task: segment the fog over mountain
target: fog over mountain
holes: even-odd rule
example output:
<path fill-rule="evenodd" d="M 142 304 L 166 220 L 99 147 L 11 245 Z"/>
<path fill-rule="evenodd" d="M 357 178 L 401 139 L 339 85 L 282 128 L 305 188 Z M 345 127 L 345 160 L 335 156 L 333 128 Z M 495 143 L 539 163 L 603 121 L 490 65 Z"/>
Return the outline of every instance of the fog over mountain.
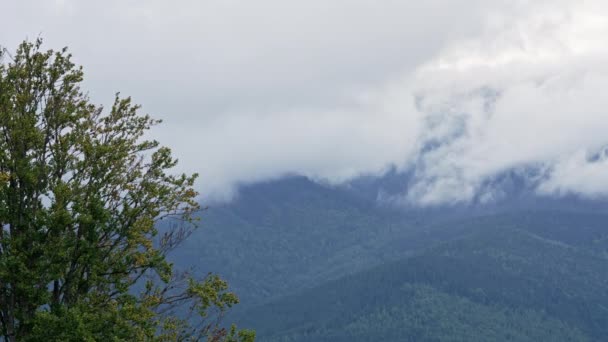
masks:
<path fill-rule="evenodd" d="M 181 169 L 201 173 L 200 189 L 205 199 L 230 199 L 236 185 L 277 178 L 287 174 L 301 174 L 323 182 L 341 184 L 361 176 L 379 176 L 391 170 L 408 173 L 408 186 L 380 196 L 400 203 L 422 205 L 498 200 L 506 193 L 500 181 L 505 173 L 517 174 L 531 191 L 542 196 L 573 195 L 599 199 L 608 195 L 608 98 L 602 94 L 608 85 L 608 4 L 601 0 L 514 1 L 438 0 L 412 2 L 359 0 L 294 2 L 273 0 L 249 1 L 103 1 L 9 1 L 0 15 L 0 44 L 10 50 L 25 38 L 44 37 L 47 47 L 69 46 L 80 64 L 85 65 L 86 85 L 94 101 L 107 104 L 115 90 L 131 96 L 149 113 L 166 121 L 153 133 L 160 141 L 173 148 L 181 160 Z"/>

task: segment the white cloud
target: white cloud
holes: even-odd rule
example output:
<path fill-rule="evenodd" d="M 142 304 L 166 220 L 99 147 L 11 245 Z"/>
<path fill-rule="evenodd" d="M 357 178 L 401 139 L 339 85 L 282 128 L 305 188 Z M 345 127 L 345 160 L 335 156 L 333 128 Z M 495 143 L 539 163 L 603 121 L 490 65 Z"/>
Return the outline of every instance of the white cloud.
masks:
<path fill-rule="evenodd" d="M 599 0 L 513 1 L 449 0 L 411 1 L 286 1 L 274 0 L 246 1 L 118 1 L 92 2 L 65 0 L 56 2 L 28 0 L 9 3 L 0 16 L 0 44 L 11 47 L 24 38 L 43 34 L 49 47 L 68 45 L 87 73 L 86 85 L 95 101 L 107 103 L 117 89 L 143 104 L 146 111 L 166 121 L 154 133 L 165 143 L 175 148 L 184 169 L 201 173 L 200 190 L 209 196 L 228 196 L 235 184 L 278 177 L 287 173 L 299 173 L 336 183 L 362 174 L 380 173 L 392 165 L 416 168 L 415 181 L 405 199 L 426 204 L 466 201 L 476 197 L 490 201 L 495 194 L 484 185 L 495 176 L 513 168 L 537 165 L 547 172 L 537 188 L 544 194 L 576 193 L 593 196 L 608 194 L 608 165 L 601 159 L 582 158 L 599 152 L 608 142 L 608 97 L 602 94 L 608 85 L 608 5 Z"/>
<path fill-rule="evenodd" d="M 478 192 L 483 182 L 507 170 L 521 166 L 541 164 L 547 167 L 556 166 L 553 171 L 559 175 L 548 174 L 552 186 L 540 185 L 544 194 L 551 189 L 561 189 L 555 182 L 563 181 L 568 190 L 572 193 L 598 195 L 598 190 L 591 191 L 589 186 L 574 187 L 576 177 L 584 177 L 587 184 L 596 184 L 597 189 L 606 189 L 605 177 L 599 177 L 599 170 L 608 171 L 602 163 L 591 161 L 581 164 L 581 168 L 592 167 L 597 172 L 560 173 L 559 165 L 580 151 L 595 153 L 608 143 L 608 97 L 601 95 L 608 84 L 608 46 L 602 39 L 608 32 L 608 12 L 601 2 L 563 2 L 561 7 L 549 4 L 531 5 L 526 3 L 526 15 L 503 19 L 508 24 L 498 30 L 488 30 L 477 38 L 454 44 L 433 61 L 421 68 L 417 79 L 422 88 L 417 91 L 425 97 L 424 112 L 437 112 L 442 130 L 458 128 L 458 134 L 448 140 L 441 129 L 431 128 L 426 130 L 427 136 L 445 142 L 437 149 L 421 156 L 419 178 L 408 198 L 426 203 L 470 201 Z M 459 117 L 459 125 L 453 122 Z"/>
<path fill-rule="evenodd" d="M 590 158 L 589 154 L 585 151 L 579 151 L 565 158 L 563 158 L 553 165 L 553 170 L 550 177 L 538 187 L 540 192 L 546 194 L 556 194 L 560 195 L 575 194 L 584 194 L 589 197 L 594 198 L 605 197 L 608 192 L 608 159 L 605 151 L 603 151 L 595 158 Z"/>

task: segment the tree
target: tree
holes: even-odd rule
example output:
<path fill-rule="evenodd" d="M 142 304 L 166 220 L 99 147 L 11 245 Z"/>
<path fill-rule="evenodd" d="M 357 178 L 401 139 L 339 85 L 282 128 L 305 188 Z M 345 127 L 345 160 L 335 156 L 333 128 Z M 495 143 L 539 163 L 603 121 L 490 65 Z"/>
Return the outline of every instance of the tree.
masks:
<path fill-rule="evenodd" d="M 160 122 L 138 112 L 140 107 L 117 94 L 111 110 L 105 114 L 102 107 L 93 105 L 80 87 L 84 71 L 73 63 L 67 49 L 41 51 L 41 41 L 21 43 L 13 57 L 5 49 L 0 55 L 0 334 L 5 341 L 59 340 L 63 341 L 126 340 L 175 340 L 252 341 L 253 332 L 222 329 L 218 321 L 227 309 L 238 302 L 237 296 L 228 291 L 227 283 L 214 274 L 199 279 L 186 272 L 175 272 L 165 255 L 180 243 L 196 226 L 195 214 L 199 209 L 193 185 L 197 175 L 172 175 L 169 170 L 177 164 L 169 149 L 144 138 L 145 131 Z M 162 229 L 158 228 L 160 219 L 180 222 Z"/>

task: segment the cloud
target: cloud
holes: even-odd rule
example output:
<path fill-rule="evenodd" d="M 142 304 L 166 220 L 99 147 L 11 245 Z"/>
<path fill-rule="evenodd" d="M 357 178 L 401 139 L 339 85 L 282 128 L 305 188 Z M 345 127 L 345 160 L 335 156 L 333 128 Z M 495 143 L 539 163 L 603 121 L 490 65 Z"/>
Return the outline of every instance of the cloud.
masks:
<path fill-rule="evenodd" d="M 108 103 L 116 90 L 132 96 L 147 112 L 166 121 L 153 132 L 163 143 L 173 147 L 181 162 L 180 170 L 201 173 L 200 189 L 206 198 L 230 197 L 237 184 L 269 179 L 295 172 L 336 184 L 363 174 L 381 174 L 392 167 L 411 170 L 415 178 L 402 199 L 421 204 L 465 202 L 477 198 L 493 199 L 491 180 L 509 170 L 534 166 L 543 172 L 533 183 L 541 195 L 572 193 L 597 197 L 608 194 L 608 164 L 601 158 L 588 157 L 601 154 L 608 141 L 608 97 L 601 94 L 608 84 L 608 44 L 603 43 L 608 32 L 608 8 L 603 1 L 527 1 L 433 0 L 421 2 L 356 0 L 295 2 L 274 0 L 246 1 L 110 1 L 102 2 L 25 0 L 10 3 L 0 16 L 0 44 L 11 47 L 24 38 L 43 34 L 49 47 L 70 46 L 78 62 L 85 66 L 86 86 L 95 102 Z"/>
<path fill-rule="evenodd" d="M 608 142 L 605 132 L 608 127 L 608 99 L 601 94 L 608 84 L 608 46 L 600 39 L 608 33 L 607 8 L 600 2 L 586 2 L 584 6 L 574 2 L 564 2 L 562 7 L 546 3 L 525 6 L 527 14 L 501 20 L 509 25 L 501 25 L 498 30 L 489 28 L 477 38 L 456 43 L 420 69 L 417 79 L 421 89 L 417 91 L 424 99 L 422 109 L 436 124 L 429 124 L 425 130 L 426 139 L 440 141 L 440 146 L 419 156 L 419 179 L 408 196 L 411 200 L 426 203 L 469 201 L 477 194 L 483 183 L 507 170 L 519 167 L 540 164 L 548 170 L 546 183 L 539 183 L 539 191 L 544 194 L 567 191 L 583 195 L 605 194 L 606 181 L 599 170 L 608 171 L 602 161 L 577 159 L 581 172 L 572 172 L 572 158 L 579 153 L 593 154 L 605 147 Z M 586 172 L 590 167 L 596 172 Z"/>
<path fill-rule="evenodd" d="M 589 154 L 585 151 L 580 151 L 560 160 L 553 165 L 553 169 L 548 179 L 540 185 L 538 189 L 540 193 L 565 195 L 570 194 L 584 194 L 588 197 L 593 198 L 604 198 L 608 192 L 608 158 L 605 150 L 594 158 L 590 158 Z"/>

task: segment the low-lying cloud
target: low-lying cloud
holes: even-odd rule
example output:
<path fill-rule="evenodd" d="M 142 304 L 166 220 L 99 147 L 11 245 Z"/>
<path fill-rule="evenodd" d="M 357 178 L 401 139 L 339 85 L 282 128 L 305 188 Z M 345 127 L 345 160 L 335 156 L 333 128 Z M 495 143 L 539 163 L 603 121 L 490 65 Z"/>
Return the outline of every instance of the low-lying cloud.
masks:
<path fill-rule="evenodd" d="M 608 196 L 608 159 L 605 152 L 608 142 L 608 97 L 602 94 L 608 85 L 608 6 L 602 1 L 477 1 L 473 0 L 412 2 L 398 1 L 247 1 L 111 1 L 95 3 L 68 1 L 19 1 L 1 15 L 0 44 L 11 47 L 24 38 L 42 34 L 50 47 L 68 45 L 84 68 L 93 100 L 107 103 L 118 89 L 143 104 L 146 111 L 166 121 L 154 133 L 164 143 L 173 147 L 181 161 L 181 169 L 201 174 L 200 189 L 206 198 L 230 198 L 236 185 L 297 173 L 338 184 L 363 174 L 381 174 L 392 167 L 411 171 L 413 182 L 401 199 L 412 203 L 425 204 L 468 202 L 475 198 L 495 198 L 488 181 L 509 170 L 534 166 L 534 190 L 543 195 L 575 194 L 594 197 Z"/>
<path fill-rule="evenodd" d="M 602 42 L 601 37 L 608 33 L 608 19 L 605 5 L 600 2 L 579 5 L 574 2 L 562 2 L 560 7 L 542 3 L 526 7 L 527 11 L 511 18 L 501 18 L 504 23 L 496 28 L 489 28 L 479 37 L 456 43 L 419 70 L 416 80 L 423 98 L 421 109 L 435 123 L 424 129 L 423 136 L 441 142 L 438 148 L 420 155 L 417 168 L 422 166 L 418 181 L 409 195 L 410 199 L 424 203 L 467 201 L 475 196 L 484 181 L 509 169 L 540 164 L 545 170 L 545 176 L 538 185 L 539 192 L 546 194 L 572 193 L 595 196 L 605 194 L 606 183 L 604 158 L 590 158 L 606 147 L 608 123 L 608 99 L 601 94 L 608 84 L 608 45 Z"/>

